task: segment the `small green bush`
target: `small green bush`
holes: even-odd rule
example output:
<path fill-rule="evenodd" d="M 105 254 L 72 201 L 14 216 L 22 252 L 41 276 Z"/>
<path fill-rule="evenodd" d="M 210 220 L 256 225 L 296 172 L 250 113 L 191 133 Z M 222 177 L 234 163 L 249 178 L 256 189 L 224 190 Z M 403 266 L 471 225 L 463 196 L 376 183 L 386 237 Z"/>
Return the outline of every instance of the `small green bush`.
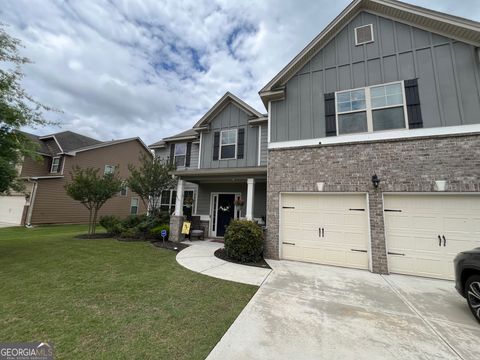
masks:
<path fill-rule="evenodd" d="M 147 219 L 147 215 L 145 214 L 141 215 L 130 215 L 124 219 L 123 218 L 122 223 L 123 227 L 127 228 L 131 228 L 135 227 Z"/>
<path fill-rule="evenodd" d="M 164 240 L 168 240 L 170 232 L 170 229 L 168 224 L 164 224 L 155 227 L 152 229 L 150 231 L 151 236 L 152 236 L 158 239 L 163 239 L 161 236 L 161 232 L 162 230 L 166 230 L 167 231 L 167 235 Z"/>
<path fill-rule="evenodd" d="M 124 229 L 121 219 L 115 216 L 111 216 L 110 215 L 106 216 L 101 216 L 99 222 L 99 223 L 107 232 L 108 233 L 114 235 L 119 235 Z"/>
<path fill-rule="evenodd" d="M 247 262 L 255 262 L 261 259 L 261 257 L 263 250 L 263 232 L 260 226 L 251 221 L 243 220 L 233 220 L 227 228 L 224 237 L 224 243 L 227 256 L 234 260 L 246 263 Z"/>
<path fill-rule="evenodd" d="M 133 228 L 126 228 L 120 233 L 120 237 L 123 238 L 138 238 L 138 235 L 137 230 L 134 226 Z"/>

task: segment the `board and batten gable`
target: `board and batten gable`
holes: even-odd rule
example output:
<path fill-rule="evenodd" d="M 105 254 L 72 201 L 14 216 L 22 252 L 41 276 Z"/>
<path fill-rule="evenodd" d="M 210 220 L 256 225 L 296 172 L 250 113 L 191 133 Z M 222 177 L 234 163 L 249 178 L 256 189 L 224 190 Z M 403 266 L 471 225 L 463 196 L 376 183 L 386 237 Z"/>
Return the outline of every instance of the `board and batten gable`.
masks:
<path fill-rule="evenodd" d="M 403 80 L 418 79 L 419 94 L 424 128 L 474 124 L 480 123 L 480 65 L 474 46 L 454 40 L 387 18 L 363 11 L 355 17 L 324 47 L 301 69 L 286 83 L 285 100 L 271 101 L 271 142 L 276 142 L 320 138 L 326 137 L 325 121 L 324 94 L 344 90 Z M 358 26 L 373 24 L 374 41 L 363 45 L 355 46 L 354 29 Z"/>
<path fill-rule="evenodd" d="M 259 136 L 259 130 L 258 126 L 250 126 L 248 123 L 248 114 L 237 106 L 230 102 L 211 120 L 209 131 L 202 132 L 201 145 L 201 159 L 200 168 L 228 168 L 251 167 L 258 166 Z M 233 129 L 239 129 L 241 128 L 245 129 L 244 148 L 244 155 L 242 159 L 216 160 L 213 159 L 214 145 L 214 134 L 219 131 Z"/>

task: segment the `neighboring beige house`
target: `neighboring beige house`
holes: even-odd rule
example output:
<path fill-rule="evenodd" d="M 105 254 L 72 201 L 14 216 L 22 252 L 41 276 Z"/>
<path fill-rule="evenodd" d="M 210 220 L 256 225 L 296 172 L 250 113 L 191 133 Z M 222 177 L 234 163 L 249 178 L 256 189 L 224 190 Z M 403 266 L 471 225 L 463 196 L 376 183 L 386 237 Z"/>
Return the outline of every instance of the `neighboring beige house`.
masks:
<path fill-rule="evenodd" d="M 38 154 L 42 157 L 39 161 L 26 157 L 19 168 L 20 177 L 24 179 L 27 185 L 26 194 L 13 194 L 9 196 L 0 196 L 0 222 L 21 225 L 49 224 L 58 223 L 88 223 L 88 210 L 80 203 L 71 199 L 64 190 L 64 186 L 71 178 L 70 173 L 76 165 L 82 168 L 92 167 L 99 168 L 101 172 L 108 172 L 113 170 L 117 167 L 121 177 L 125 179 L 129 177 L 128 164 L 138 164 L 140 156 L 144 154 L 152 155 L 139 137 L 103 142 L 69 131 L 43 136 L 26 134 L 39 144 Z M 124 217 L 133 214 L 145 213 L 146 209 L 140 198 L 127 187 L 107 202 L 100 211 L 99 215 L 113 215 Z"/>

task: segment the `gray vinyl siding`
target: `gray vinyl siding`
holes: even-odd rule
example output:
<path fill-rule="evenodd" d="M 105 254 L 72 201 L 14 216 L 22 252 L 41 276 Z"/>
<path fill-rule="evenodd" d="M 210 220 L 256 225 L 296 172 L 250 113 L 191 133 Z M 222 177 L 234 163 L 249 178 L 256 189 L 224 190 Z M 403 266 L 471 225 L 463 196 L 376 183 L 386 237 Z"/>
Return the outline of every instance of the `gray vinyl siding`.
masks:
<path fill-rule="evenodd" d="M 213 192 L 222 193 L 241 193 L 242 199 L 246 200 L 247 188 L 246 182 L 244 183 L 235 183 L 209 184 L 207 183 L 198 185 L 197 215 L 210 215 L 210 207 L 211 193 Z M 266 215 L 266 183 L 255 183 L 254 202 L 254 218 L 259 218 Z M 245 216 L 246 206 L 244 206 L 242 212 L 242 216 Z"/>
<path fill-rule="evenodd" d="M 199 144 L 197 143 L 192 143 L 191 151 L 190 164 L 189 168 L 187 169 L 197 169 L 198 165 L 199 153 Z M 163 148 L 155 149 L 155 156 L 160 158 L 164 160 L 168 160 L 170 156 L 170 144 L 169 142 L 165 148 Z M 186 168 L 180 168 L 177 170 L 181 170 Z"/>
<path fill-rule="evenodd" d="M 261 150 L 260 159 L 260 166 L 265 166 L 267 165 L 268 153 L 268 126 L 265 124 L 261 126 L 261 145 L 260 152 Z"/>
<path fill-rule="evenodd" d="M 331 92 L 402 80 L 418 78 L 423 124 L 424 128 L 480 123 L 480 66 L 473 46 L 363 11 L 358 15 L 303 67 L 286 85 L 286 100 L 272 102 L 271 111 L 271 142 L 316 138 L 325 137 L 324 94 Z M 354 27 L 373 23 L 375 42 L 355 47 Z"/>
<path fill-rule="evenodd" d="M 201 168 L 231 168 L 250 167 L 257 166 L 258 162 L 258 127 L 252 127 L 248 125 L 248 114 L 236 106 L 230 103 L 210 122 L 210 131 L 202 133 Z M 243 159 L 221 160 L 213 160 L 214 133 L 218 131 L 230 129 L 237 129 L 240 128 L 245 128 L 245 134 L 244 155 Z"/>

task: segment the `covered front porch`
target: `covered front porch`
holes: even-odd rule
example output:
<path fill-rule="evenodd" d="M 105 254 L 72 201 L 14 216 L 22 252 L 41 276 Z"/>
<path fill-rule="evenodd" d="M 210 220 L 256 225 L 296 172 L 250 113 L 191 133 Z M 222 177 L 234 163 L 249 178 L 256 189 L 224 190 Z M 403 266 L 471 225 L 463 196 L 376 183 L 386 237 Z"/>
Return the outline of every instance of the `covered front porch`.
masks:
<path fill-rule="evenodd" d="M 182 171 L 177 171 L 175 174 L 178 178 L 175 212 L 171 220 L 171 239 L 175 241 L 182 241 L 181 226 L 185 218 L 184 209 L 184 200 L 185 188 L 196 188 L 192 209 L 192 215 L 200 217 L 201 223 L 205 230 L 205 237 L 223 237 L 226 228 L 232 219 L 243 219 L 255 221 L 261 225 L 266 224 L 266 167 L 256 167 L 255 168 L 227 169 L 205 169 Z"/>

